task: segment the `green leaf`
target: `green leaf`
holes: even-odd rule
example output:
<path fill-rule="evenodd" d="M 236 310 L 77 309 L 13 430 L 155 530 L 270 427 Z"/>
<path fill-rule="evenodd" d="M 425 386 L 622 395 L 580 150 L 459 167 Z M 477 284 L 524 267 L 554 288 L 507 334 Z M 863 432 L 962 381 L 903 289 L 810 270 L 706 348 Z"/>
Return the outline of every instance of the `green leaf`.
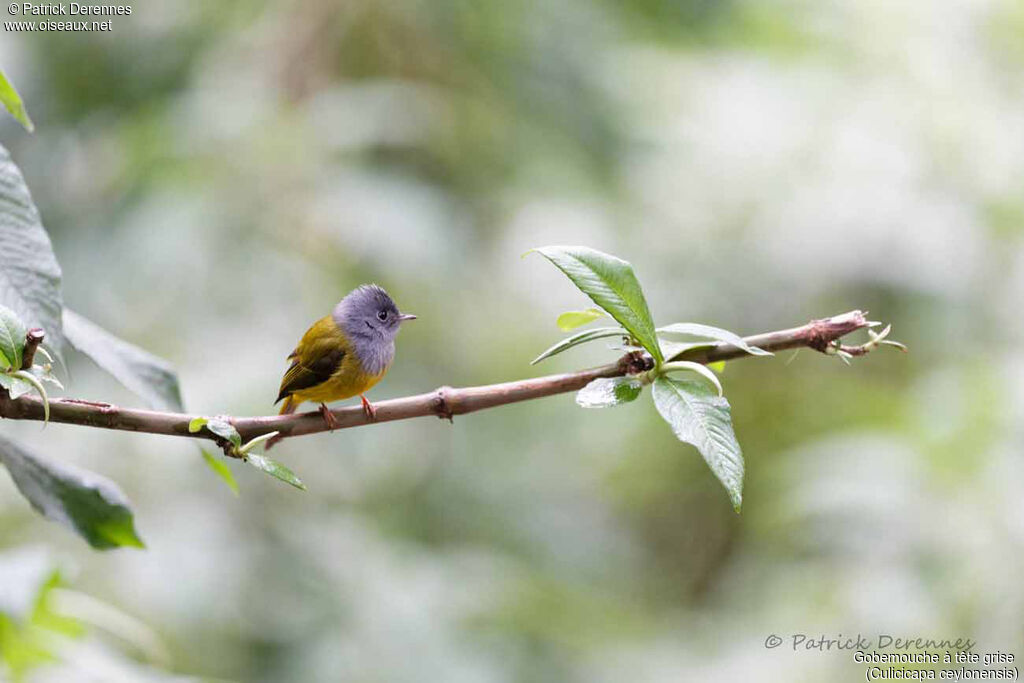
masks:
<path fill-rule="evenodd" d="M 750 345 L 740 336 L 727 330 L 697 323 L 675 323 L 656 330 L 660 334 L 674 334 L 704 337 L 731 344 L 752 355 L 761 356 L 773 356 L 771 352 Z M 678 351 L 675 355 L 679 355 Z"/>
<path fill-rule="evenodd" d="M 62 586 L 60 566 L 45 548 L 31 545 L 0 553 L 0 673 L 8 675 L 2 680 L 23 681 L 33 668 L 59 660 L 57 654 L 69 638 L 78 638 L 86 634 L 81 622 L 54 609 L 58 594 L 56 590 Z"/>
<path fill-rule="evenodd" d="M 33 132 L 34 125 L 29 116 L 22 100 L 20 96 L 2 70 L 0 70 L 0 101 L 14 118 L 20 122 L 28 132 Z"/>
<path fill-rule="evenodd" d="M 664 356 L 669 361 L 674 360 L 689 351 L 697 349 L 705 349 L 712 348 L 718 344 L 713 341 L 689 342 L 677 342 L 659 338 L 660 346 Z"/>
<path fill-rule="evenodd" d="M 35 454 L 0 436 L 0 462 L 6 466 L 17 487 L 35 509 L 48 518 L 74 530 L 96 549 L 106 549 L 120 546 L 145 547 L 135 531 L 133 515 L 127 499 L 118 486 L 108 479 L 65 463 Z"/>
<path fill-rule="evenodd" d="M 709 363 L 706 366 L 718 374 L 722 374 L 724 372 L 726 365 L 726 361 L 719 361 L 715 362 Z"/>
<path fill-rule="evenodd" d="M 641 393 L 643 386 L 637 377 L 616 377 L 614 378 L 599 378 L 592 381 L 577 393 L 576 398 L 577 404 L 585 408 L 602 408 L 611 407 L 634 401 Z"/>
<path fill-rule="evenodd" d="M 557 267 L 599 306 L 630 332 L 633 337 L 660 363 L 663 359 L 656 337 L 653 321 L 640 285 L 629 263 L 616 257 L 583 246 L 548 246 L 535 249 Z"/>
<path fill-rule="evenodd" d="M 7 390 L 11 399 L 16 399 L 26 394 L 30 393 L 34 390 L 34 386 L 25 380 L 10 374 L 0 373 L 0 386 Z"/>
<path fill-rule="evenodd" d="M 223 480 L 225 484 L 229 487 L 236 497 L 239 496 L 239 488 L 231 470 L 224 461 L 216 457 L 205 449 L 201 449 L 202 456 L 205 462 L 214 473 Z"/>
<path fill-rule="evenodd" d="M 0 144 L 0 301 L 14 311 L 28 328 L 39 327 L 45 331 L 51 349 L 60 357 L 63 341 L 61 319 L 62 301 L 60 292 L 61 271 L 53 252 L 52 246 L 22 175 L 5 148 Z"/>
<path fill-rule="evenodd" d="M 50 414 L 50 408 L 48 396 L 44 386 L 38 378 L 30 372 L 22 370 L 12 374 L 13 378 L 18 379 L 29 384 L 39 395 L 44 407 L 44 427 L 48 422 Z"/>
<path fill-rule="evenodd" d="M 199 417 L 192 420 L 189 424 L 189 429 L 190 433 L 197 433 L 204 427 L 214 434 L 227 440 L 237 448 L 241 448 L 241 438 L 239 433 L 235 427 L 226 419 L 221 417 L 207 418 Z"/>
<path fill-rule="evenodd" d="M 205 426 L 210 431 L 226 439 L 233 444 L 236 448 L 241 447 L 241 438 L 239 433 L 235 427 L 231 423 L 226 420 L 218 418 L 214 418 L 207 421 Z"/>
<path fill-rule="evenodd" d="M 603 327 L 584 331 L 560 341 L 550 347 L 531 362 L 532 365 L 571 348 L 578 345 L 591 341 L 603 338 L 616 337 L 625 337 L 629 334 L 625 329 L 617 327 Z"/>
<path fill-rule="evenodd" d="M 723 397 L 717 396 L 711 388 L 702 381 L 661 376 L 653 384 L 653 398 L 658 411 L 671 427 L 677 438 L 696 447 L 715 475 L 725 487 L 737 512 L 741 508 L 744 464 L 740 447 L 733 430 L 729 402 Z"/>
<path fill-rule="evenodd" d="M 3 680 L 22 681 L 33 670 L 59 661 L 57 656 L 53 651 L 52 639 L 46 641 L 45 636 L 50 634 L 40 634 L 33 624 L 20 624 L 5 615 L 0 614 L 0 661 L 5 665 L 2 670 L 10 675 Z"/>
<path fill-rule="evenodd" d="M 662 374 L 679 371 L 695 372 L 703 377 L 716 388 L 718 396 L 722 396 L 724 392 L 722 385 L 714 372 L 706 366 L 695 362 L 687 361 L 671 361 L 662 365 L 660 369 Z"/>
<path fill-rule="evenodd" d="M 64 583 L 60 568 L 55 568 L 45 585 L 37 597 L 34 611 L 30 619 L 29 628 L 37 632 L 41 629 L 69 638 L 80 638 L 87 634 L 87 628 L 75 617 L 66 614 L 63 609 L 63 605 L 57 606 L 61 601 L 54 593 L 54 589 L 61 589 Z"/>
<path fill-rule="evenodd" d="M 18 316 L 10 309 L 0 303 L 0 369 L 7 369 L 18 370 L 22 367 L 23 351 L 26 341 L 27 330 Z"/>
<path fill-rule="evenodd" d="M 259 445 L 267 442 L 279 435 L 280 431 L 272 431 L 253 438 L 241 447 L 240 451 L 243 456 L 247 454 Z"/>
<path fill-rule="evenodd" d="M 113 335 L 75 312 L 65 309 L 63 313 L 64 331 L 69 342 L 74 348 L 90 357 L 97 365 L 117 379 L 120 383 L 145 401 L 148 406 L 154 409 L 175 412 L 183 411 L 178 378 L 172 365 L 166 361 Z"/>
<path fill-rule="evenodd" d="M 248 453 L 246 456 L 246 461 L 258 469 L 263 471 L 301 490 L 306 491 L 306 487 L 300 479 L 289 469 L 280 463 L 268 457 L 254 453 Z"/>
<path fill-rule="evenodd" d="M 43 345 L 39 345 L 36 350 L 38 354 L 44 356 L 51 365 L 54 361 L 53 357 L 48 353 Z"/>
<path fill-rule="evenodd" d="M 559 328 L 564 331 L 570 331 L 600 318 L 605 317 L 605 313 L 599 309 L 592 308 L 581 311 L 570 311 L 562 313 L 558 318 L 556 323 Z"/>

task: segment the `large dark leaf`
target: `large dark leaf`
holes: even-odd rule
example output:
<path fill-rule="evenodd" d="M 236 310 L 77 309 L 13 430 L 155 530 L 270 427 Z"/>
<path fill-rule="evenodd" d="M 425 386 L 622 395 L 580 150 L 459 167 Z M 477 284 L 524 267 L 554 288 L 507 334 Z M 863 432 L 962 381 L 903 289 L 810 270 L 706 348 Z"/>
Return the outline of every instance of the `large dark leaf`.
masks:
<path fill-rule="evenodd" d="M 40 456 L 5 438 L 0 436 L 0 463 L 6 466 L 19 490 L 41 514 L 74 530 L 96 549 L 106 549 L 122 546 L 145 547 L 135 531 L 133 515 L 129 502 L 118 486 L 108 479 L 65 463 Z"/>
<path fill-rule="evenodd" d="M 5 148 L 0 144 L 0 302 L 13 310 L 28 327 L 41 327 L 45 330 L 48 346 L 59 352 L 63 345 L 63 337 L 61 319 L 62 301 L 60 292 L 61 271 L 54 255 L 49 237 L 45 231 L 24 179 Z"/>
<path fill-rule="evenodd" d="M 715 475 L 725 487 L 737 512 L 741 508 L 744 465 L 742 454 L 732 426 L 730 405 L 727 400 L 719 395 L 705 382 L 699 380 L 681 379 L 663 376 L 654 381 L 653 396 L 658 411 L 669 424 L 678 439 L 695 446 L 702 455 Z"/>
<path fill-rule="evenodd" d="M 23 351 L 26 341 L 26 329 L 17 315 L 7 307 L 0 304 L 0 369 L 11 369 L 15 371 L 20 369 L 22 365 Z"/>
<path fill-rule="evenodd" d="M 90 357 L 96 364 L 116 378 L 123 385 L 141 398 L 153 409 L 179 412 L 183 411 L 178 379 L 172 364 L 115 336 L 73 311 L 65 309 L 63 316 L 66 338 L 74 348 Z"/>
<path fill-rule="evenodd" d="M 561 270 L 583 292 L 632 334 L 635 339 L 658 361 L 663 359 L 657 340 L 653 321 L 641 287 L 630 263 L 611 255 L 583 246 L 548 246 L 535 249 Z"/>

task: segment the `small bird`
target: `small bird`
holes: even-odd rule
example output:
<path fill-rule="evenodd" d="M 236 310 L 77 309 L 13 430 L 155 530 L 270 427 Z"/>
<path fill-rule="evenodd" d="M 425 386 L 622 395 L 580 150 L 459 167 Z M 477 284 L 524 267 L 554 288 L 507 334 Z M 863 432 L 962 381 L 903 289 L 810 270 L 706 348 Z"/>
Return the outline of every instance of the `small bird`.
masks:
<path fill-rule="evenodd" d="M 293 413 L 303 401 L 320 402 L 320 412 L 329 429 L 336 429 L 339 425 L 325 403 L 359 395 L 367 418 L 374 419 L 377 412 L 363 394 L 381 380 L 394 360 L 395 338 L 403 321 L 415 319 L 415 315 L 401 313 L 385 289 L 373 284 L 359 286 L 343 298 L 334 308 L 331 314 L 319 320 L 310 327 L 288 358 L 292 363 L 283 376 L 276 402 L 284 401 L 279 414 Z"/>

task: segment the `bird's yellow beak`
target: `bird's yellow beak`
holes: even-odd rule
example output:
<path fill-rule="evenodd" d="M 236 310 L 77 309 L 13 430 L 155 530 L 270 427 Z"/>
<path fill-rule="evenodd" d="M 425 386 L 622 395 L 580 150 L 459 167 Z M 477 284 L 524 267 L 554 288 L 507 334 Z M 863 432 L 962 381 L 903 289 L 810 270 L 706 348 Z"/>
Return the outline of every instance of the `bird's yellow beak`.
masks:
<path fill-rule="evenodd" d="M 417 319 L 417 316 L 413 314 L 404 313 L 399 315 L 399 321 L 413 320 Z"/>

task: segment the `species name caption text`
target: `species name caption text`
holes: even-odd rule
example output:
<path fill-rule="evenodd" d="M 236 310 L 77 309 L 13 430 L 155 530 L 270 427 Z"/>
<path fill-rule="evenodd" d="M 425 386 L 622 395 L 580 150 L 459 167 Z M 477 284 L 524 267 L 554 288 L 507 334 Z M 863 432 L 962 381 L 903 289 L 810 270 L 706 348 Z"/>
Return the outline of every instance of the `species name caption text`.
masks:
<path fill-rule="evenodd" d="M 975 652 L 976 641 L 964 637 L 953 638 L 897 637 L 881 633 L 874 638 L 861 635 L 830 638 L 823 635 L 818 637 L 795 633 L 786 638 L 771 633 L 763 642 L 766 649 L 781 648 L 793 652 L 817 652 L 852 651 L 852 662 L 866 666 L 864 677 L 865 681 L 921 680 L 973 681 L 978 680 L 1019 680 L 1019 670 L 1015 665 L 1015 655 L 1011 652 L 996 651 L 986 652 Z"/>
<path fill-rule="evenodd" d="M 113 19 L 87 19 L 99 17 L 123 17 L 132 15 L 132 7 L 128 5 L 94 5 L 72 2 L 68 3 L 10 3 L 7 12 L 12 16 L 35 17 L 47 17 L 41 20 L 4 21 L 5 31 L 20 32 L 111 32 L 113 28 Z M 54 19 L 58 17 L 69 17 L 69 19 Z M 73 19 L 79 17 L 83 19 Z"/>

